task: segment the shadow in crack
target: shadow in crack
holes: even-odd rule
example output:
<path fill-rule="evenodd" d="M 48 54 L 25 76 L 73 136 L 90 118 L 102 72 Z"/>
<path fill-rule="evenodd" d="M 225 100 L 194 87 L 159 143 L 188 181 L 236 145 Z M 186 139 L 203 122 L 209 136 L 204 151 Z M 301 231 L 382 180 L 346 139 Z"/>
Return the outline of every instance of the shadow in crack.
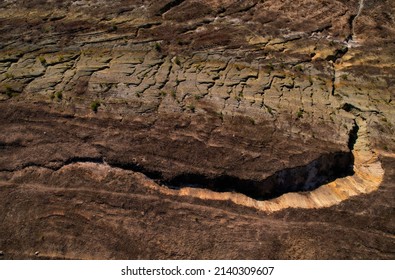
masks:
<path fill-rule="evenodd" d="M 224 175 L 217 177 L 211 178 L 201 174 L 181 174 L 170 180 L 160 182 L 164 185 L 173 189 L 180 189 L 186 187 L 207 189 L 218 192 L 235 192 L 240 193 L 257 200 L 264 200 L 276 198 L 286 193 L 295 192 L 311 191 L 322 185 L 343 177 L 353 175 L 353 168 L 354 158 L 352 152 L 337 152 L 335 153 L 325 154 L 321 156 L 307 165 L 281 170 L 261 181 L 245 179 L 241 179 L 234 176 Z"/>

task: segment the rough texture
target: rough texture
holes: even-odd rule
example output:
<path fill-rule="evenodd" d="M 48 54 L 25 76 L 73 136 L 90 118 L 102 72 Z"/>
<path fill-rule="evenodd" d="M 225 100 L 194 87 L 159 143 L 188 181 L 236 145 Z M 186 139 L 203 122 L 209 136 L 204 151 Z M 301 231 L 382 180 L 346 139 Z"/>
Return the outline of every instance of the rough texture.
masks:
<path fill-rule="evenodd" d="M 394 258 L 394 164 L 395 150 L 394 69 L 395 6 L 393 1 L 259 0 L 179 1 L 9 1 L 0 3 L 0 238 L 1 258 L 272 258 L 296 259 L 317 258 Z"/>

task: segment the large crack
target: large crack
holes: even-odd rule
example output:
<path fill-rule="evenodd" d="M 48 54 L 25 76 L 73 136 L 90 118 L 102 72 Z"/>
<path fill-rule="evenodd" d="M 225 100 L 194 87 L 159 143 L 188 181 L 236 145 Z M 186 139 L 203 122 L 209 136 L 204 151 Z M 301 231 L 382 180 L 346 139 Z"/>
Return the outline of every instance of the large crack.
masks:
<path fill-rule="evenodd" d="M 108 161 L 103 157 L 72 157 L 63 162 L 58 162 L 55 166 L 51 166 L 29 163 L 20 168 L 12 170 L 0 170 L 10 172 L 30 167 L 47 168 L 55 172 L 69 165 L 80 163 L 88 163 L 105 164 L 112 168 L 118 168 L 143 174 L 149 179 L 164 187 L 171 189 L 193 188 L 206 189 L 220 193 L 227 192 L 240 193 L 256 200 L 269 200 L 291 192 L 300 192 L 311 191 L 334 180 L 348 176 L 353 175 L 353 170 L 354 158 L 351 150 L 354 146 L 357 139 L 358 127 L 356 123 L 350 134 L 349 144 L 350 152 L 335 152 L 322 155 L 306 165 L 283 169 L 266 178 L 261 180 L 245 179 L 232 175 L 209 176 L 205 174 L 193 173 L 185 173 L 177 175 L 169 179 L 164 179 L 162 172 L 149 169 L 136 163 L 113 161 Z"/>
<path fill-rule="evenodd" d="M 353 168 L 354 158 L 351 152 L 337 152 L 323 155 L 306 165 L 281 170 L 265 179 L 261 180 L 242 179 L 235 176 L 227 175 L 221 175 L 213 178 L 202 174 L 188 173 L 179 175 L 170 180 L 162 181 L 162 185 L 172 189 L 180 189 L 185 187 L 207 189 L 217 192 L 234 192 L 243 194 L 256 200 L 266 200 L 275 198 L 290 192 L 295 192 L 312 191 L 322 185 L 343 177 L 353 175 Z"/>
<path fill-rule="evenodd" d="M 283 169 L 276 172 L 272 175 L 262 180 L 246 179 L 231 175 L 224 174 L 216 176 L 209 176 L 205 174 L 193 173 L 185 173 L 177 175 L 169 179 L 164 179 L 161 172 L 147 170 L 143 167 L 136 164 L 114 163 L 108 163 L 112 166 L 139 172 L 144 174 L 161 185 L 171 189 L 193 188 L 206 189 L 220 193 L 225 192 L 240 193 L 256 200 L 267 200 L 275 198 L 291 192 L 301 192 L 312 191 L 327 183 L 349 176 L 354 175 L 354 156 L 353 154 L 354 146 L 358 139 L 359 125 L 355 122 L 350 131 L 348 145 L 349 151 L 341 151 L 324 154 L 306 165 Z"/>

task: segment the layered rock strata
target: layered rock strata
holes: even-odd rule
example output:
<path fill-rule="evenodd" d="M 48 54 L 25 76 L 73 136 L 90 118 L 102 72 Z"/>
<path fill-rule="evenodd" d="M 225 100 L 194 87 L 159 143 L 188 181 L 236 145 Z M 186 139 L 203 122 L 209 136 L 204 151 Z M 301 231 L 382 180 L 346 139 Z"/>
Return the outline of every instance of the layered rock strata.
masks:
<path fill-rule="evenodd" d="M 393 196 L 392 186 L 380 161 L 388 161 L 395 152 L 394 73 L 393 38 L 395 34 L 394 5 L 391 1 L 274 1 L 114 1 L 9 1 L 0 4 L 1 39 L 0 50 L 0 182 L 4 208 L 3 217 L 5 228 L 0 245 L 9 249 L 14 257 L 30 255 L 18 241 L 25 236 L 23 230 L 17 239 L 11 238 L 13 216 L 19 217 L 17 223 L 37 228 L 39 221 L 28 223 L 23 211 L 54 226 L 56 236 L 68 219 L 95 221 L 93 212 L 120 214 L 126 205 L 167 201 L 172 205 L 183 205 L 191 211 L 204 205 L 210 208 L 209 213 L 226 208 L 229 213 L 258 210 L 263 217 L 271 213 L 291 213 L 326 207 L 329 212 L 360 200 L 362 205 L 378 192 L 377 201 L 387 201 L 382 195 Z M 103 249 L 99 255 L 83 250 L 78 253 L 61 253 L 58 247 L 48 246 L 46 258 L 124 257 L 155 256 L 140 250 L 116 256 Z M 103 226 L 115 223 L 125 232 L 118 237 L 134 235 L 126 228 L 139 223 L 137 219 L 125 227 L 103 216 Z M 64 197 L 74 198 L 81 211 L 66 208 Z M 39 208 L 40 201 L 59 203 L 59 207 Z M 34 243 L 47 244 L 38 237 L 26 242 L 29 249 Z M 389 216 L 383 213 L 394 205 L 376 206 L 383 217 Z M 379 249 L 375 256 L 388 257 L 393 253 Z M 37 206 L 37 213 L 23 202 L 23 198 Z M 380 228 L 392 228 L 391 222 L 382 221 Z M 113 210 L 102 209 L 100 204 L 112 204 Z M 11 205 L 15 199 L 21 207 L 21 212 Z M 90 200 L 89 210 L 82 205 Z M 75 250 L 73 237 L 69 244 Z M 309 257 L 295 253 L 290 256 Z M 270 223 L 280 222 L 272 217 Z M 223 206 L 230 201 L 233 206 Z M 162 212 L 169 208 L 160 206 Z"/>

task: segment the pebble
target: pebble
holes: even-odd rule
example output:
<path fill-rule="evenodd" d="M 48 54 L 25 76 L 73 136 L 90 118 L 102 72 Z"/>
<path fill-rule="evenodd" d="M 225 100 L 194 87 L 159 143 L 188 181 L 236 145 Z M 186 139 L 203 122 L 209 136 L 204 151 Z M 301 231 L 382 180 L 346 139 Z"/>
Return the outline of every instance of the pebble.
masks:
<path fill-rule="evenodd" d="M 35 255 L 38 256 L 40 252 L 38 250 L 37 252 L 36 250 Z"/>
<path fill-rule="evenodd" d="M 4 252 L 2 251 L 0 251 L 0 256 L 4 256 Z"/>

